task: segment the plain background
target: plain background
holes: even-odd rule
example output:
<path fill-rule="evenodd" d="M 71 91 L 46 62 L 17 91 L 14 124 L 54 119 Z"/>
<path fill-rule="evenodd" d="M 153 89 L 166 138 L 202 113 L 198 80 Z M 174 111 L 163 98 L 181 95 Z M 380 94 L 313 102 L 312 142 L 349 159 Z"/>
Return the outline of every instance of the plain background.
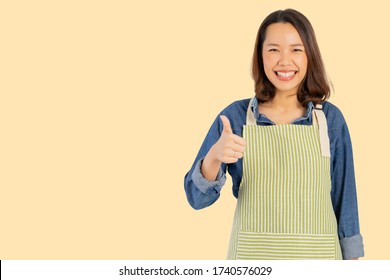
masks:
<path fill-rule="evenodd" d="M 388 69 L 390 64 L 388 32 L 388 1 L 172 1 L 46 1 L 1 1 L 0 14 L 0 259 L 225 259 L 235 204 L 229 179 L 219 200 L 209 208 L 197 211 L 188 205 L 184 191 L 183 181 L 212 122 L 221 110 L 235 100 L 252 97 L 254 93 L 250 72 L 252 53 L 258 26 L 268 14 L 278 9 L 295 8 L 307 16 L 314 27 L 326 67 L 336 91 L 329 100 L 341 109 L 348 123 L 353 143 L 361 228 L 365 244 L 366 259 L 389 259 L 390 226 L 386 221 L 390 211 L 388 171 L 389 150 L 388 115 L 390 99 Z"/>

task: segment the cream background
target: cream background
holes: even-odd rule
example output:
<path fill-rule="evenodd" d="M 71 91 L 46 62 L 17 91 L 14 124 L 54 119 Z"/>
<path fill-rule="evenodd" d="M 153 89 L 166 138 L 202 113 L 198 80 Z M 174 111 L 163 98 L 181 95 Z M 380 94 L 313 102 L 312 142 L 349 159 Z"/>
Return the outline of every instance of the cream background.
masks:
<path fill-rule="evenodd" d="M 389 213 L 388 161 L 389 157 L 388 106 L 390 102 L 388 84 L 389 49 L 387 1 L 172 1 L 1 1 L 0 8 L 0 216 L 0 259 L 225 259 L 235 204 L 229 179 L 217 204 L 196 212 L 187 203 L 182 183 L 212 122 L 219 111 L 235 100 L 251 97 L 253 93 L 250 66 L 256 32 L 263 18 L 275 10 L 291 7 L 299 10 L 307 16 L 315 29 L 327 70 L 337 91 L 330 100 L 342 110 L 349 126 L 354 148 L 361 228 L 365 243 L 366 259 L 390 259 L 390 226 L 385 220 Z"/>

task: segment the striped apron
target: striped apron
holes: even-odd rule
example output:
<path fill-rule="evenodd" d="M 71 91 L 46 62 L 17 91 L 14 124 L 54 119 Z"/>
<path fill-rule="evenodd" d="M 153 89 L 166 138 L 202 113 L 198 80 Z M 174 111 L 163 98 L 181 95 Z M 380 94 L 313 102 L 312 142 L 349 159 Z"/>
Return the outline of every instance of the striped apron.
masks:
<path fill-rule="evenodd" d="M 257 125 L 251 107 L 253 98 L 248 106 L 247 121 L 243 128 L 243 137 L 247 142 L 246 148 L 243 159 L 243 172 L 233 224 L 227 259 L 342 259 L 337 230 L 337 223 L 331 201 L 330 152 L 326 119 L 319 104 L 313 111 L 313 125 L 281 125 L 261 126 Z"/>

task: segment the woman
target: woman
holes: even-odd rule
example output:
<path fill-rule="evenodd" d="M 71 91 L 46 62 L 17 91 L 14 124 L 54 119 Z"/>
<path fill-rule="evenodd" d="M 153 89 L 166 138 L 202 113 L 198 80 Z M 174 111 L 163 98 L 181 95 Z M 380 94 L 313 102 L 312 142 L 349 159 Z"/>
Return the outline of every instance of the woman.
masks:
<path fill-rule="evenodd" d="M 271 13 L 263 22 L 258 31 L 253 58 L 253 73 L 256 97 L 235 102 L 223 110 L 211 127 L 192 167 L 185 177 L 185 190 L 190 205 L 198 210 L 214 203 L 220 197 L 220 191 L 226 180 L 226 170 L 233 178 L 233 194 L 238 198 L 228 254 L 228 259 L 356 259 L 364 255 L 362 238 L 360 234 L 351 142 L 346 122 L 338 108 L 325 100 L 329 98 L 330 88 L 312 26 L 306 17 L 297 11 L 289 9 Z"/>

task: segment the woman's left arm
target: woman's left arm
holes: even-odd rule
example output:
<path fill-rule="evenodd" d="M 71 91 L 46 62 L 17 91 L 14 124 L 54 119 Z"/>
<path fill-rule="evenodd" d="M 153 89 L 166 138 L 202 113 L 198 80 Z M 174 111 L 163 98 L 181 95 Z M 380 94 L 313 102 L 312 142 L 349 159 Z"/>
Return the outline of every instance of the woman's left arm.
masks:
<path fill-rule="evenodd" d="M 363 240 L 360 231 L 358 212 L 358 208 L 353 158 L 352 145 L 348 127 L 342 114 L 338 108 L 333 106 L 333 116 L 329 119 L 334 122 L 329 127 L 329 134 L 331 142 L 331 165 L 332 185 L 331 196 L 334 209 L 338 223 L 338 234 L 343 255 L 343 259 L 356 259 L 364 256 Z"/>

